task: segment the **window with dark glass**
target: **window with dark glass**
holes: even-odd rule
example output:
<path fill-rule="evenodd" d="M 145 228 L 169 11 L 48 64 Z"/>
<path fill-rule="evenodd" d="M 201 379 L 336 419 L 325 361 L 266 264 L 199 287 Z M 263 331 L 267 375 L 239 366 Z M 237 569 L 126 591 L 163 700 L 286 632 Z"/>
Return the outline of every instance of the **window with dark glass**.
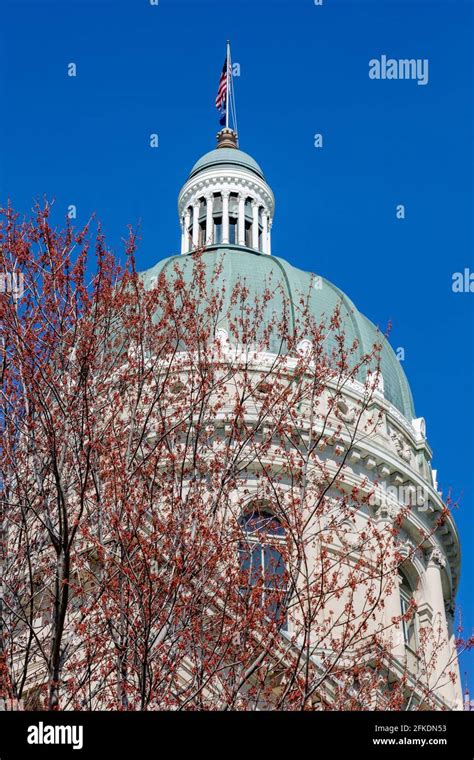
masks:
<path fill-rule="evenodd" d="M 242 575 L 241 593 L 245 596 L 252 594 L 252 599 L 262 606 L 265 616 L 271 620 L 278 622 L 281 629 L 286 630 L 288 625 L 287 616 L 287 594 L 288 582 L 286 566 L 284 561 L 285 533 L 280 521 L 270 512 L 258 510 L 245 515 L 239 520 L 245 536 L 239 547 L 240 563 Z"/>
<path fill-rule="evenodd" d="M 401 578 L 400 585 L 401 612 L 405 617 L 402 621 L 402 626 L 405 645 L 414 650 L 416 649 L 416 614 L 411 605 L 414 597 L 414 594 L 410 584 L 407 578 L 403 572 L 399 570 L 400 578 Z M 410 613 L 408 616 L 407 614 L 410 609 Z"/>
<path fill-rule="evenodd" d="M 229 243 L 232 244 L 236 244 L 237 242 L 237 219 L 232 217 L 229 217 Z"/>
<path fill-rule="evenodd" d="M 215 217 L 214 220 L 214 241 L 217 245 L 218 244 L 222 242 L 222 217 Z"/>
<path fill-rule="evenodd" d="M 193 210 L 194 209 L 190 208 L 188 210 L 189 218 L 188 233 L 191 237 L 192 236 L 193 224 Z"/>
<path fill-rule="evenodd" d="M 199 224 L 198 243 L 199 247 L 202 247 L 206 245 L 206 226 L 205 222 L 200 222 Z"/>
<path fill-rule="evenodd" d="M 245 245 L 248 247 L 252 247 L 252 223 L 248 221 L 245 221 Z"/>

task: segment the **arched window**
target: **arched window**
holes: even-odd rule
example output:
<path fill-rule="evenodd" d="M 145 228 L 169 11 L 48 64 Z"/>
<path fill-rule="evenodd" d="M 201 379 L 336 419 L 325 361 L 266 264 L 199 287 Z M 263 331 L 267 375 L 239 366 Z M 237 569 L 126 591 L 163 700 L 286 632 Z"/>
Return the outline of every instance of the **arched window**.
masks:
<path fill-rule="evenodd" d="M 415 610 L 412 606 L 412 602 L 414 598 L 414 592 L 408 579 L 403 571 L 399 569 L 400 581 L 401 612 L 405 617 L 410 609 L 410 619 L 402 619 L 402 626 L 405 645 L 411 649 L 416 650 L 417 645 L 416 614 Z"/>
<path fill-rule="evenodd" d="M 252 599 L 262 606 L 265 616 L 271 620 L 278 622 L 283 630 L 287 630 L 287 593 L 288 583 L 287 572 L 284 559 L 285 531 L 280 521 L 270 511 L 256 509 L 245 514 L 240 520 L 240 524 L 245 536 L 239 545 L 240 564 L 242 575 L 241 593 L 245 596 L 252 592 Z M 254 592 L 257 586 L 259 592 Z"/>

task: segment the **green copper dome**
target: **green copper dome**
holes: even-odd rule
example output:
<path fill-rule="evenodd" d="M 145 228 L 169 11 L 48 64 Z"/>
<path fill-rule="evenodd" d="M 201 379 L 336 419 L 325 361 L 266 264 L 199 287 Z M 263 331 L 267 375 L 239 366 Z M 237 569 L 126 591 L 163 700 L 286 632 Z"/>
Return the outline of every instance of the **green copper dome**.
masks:
<path fill-rule="evenodd" d="M 205 169 L 220 165 L 240 166 L 257 174 L 260 178 L 264 179 L 263 171 L 256 161 L 248 154 L 236 148 L 218 148 L 207 153 L 197 161 L 191 170 L 189 177 L 190 178 Z"/>
<path fill-rule="evenodd" d="M 225 301 L 222 312 L 227 313 L 232 288 L 238 280 L 244 280 L 249 292 L 249 303 L 268 286 L 272 289 L 273 297 L 269 305 L 272 313 L 280 314 L 283 306 L 281 287 L 292 304 L 293 320 L 300 296 L 310 294 L 310 307 L 312 315 L 318 320 L 331 318 L 336 306 L 340 304 L 347 345 L 357 339 L 359 355 L 371 352 L 374 343 L 382 343 L 381 364 L 385 396 L 410 422 L 415 416 L 412 396 L 406 377 L 394 352 L 388 342 L 372 323 L 358 311 L 350 299 L 340 290 L 327 280 L 318 277 L 318 287 L 315 287 L 314 277 L 311 273 L 295 268 L 283 259 L 234 246 L 210 248 L 203 253 L 207 273 L 211 273 L 218 264 L 223 267 L 219 277 L 225 289 Z M 175 264 L 179 265 L 185 280 L 191 281 L 193 265 L 193 254 L 186 254 L 166 258 L 141 274 L 146 288 L 151 288 L 162 271 L 169 277 L 173 277 Z M 281 346 L 274 346 L 276 353 Z"/>

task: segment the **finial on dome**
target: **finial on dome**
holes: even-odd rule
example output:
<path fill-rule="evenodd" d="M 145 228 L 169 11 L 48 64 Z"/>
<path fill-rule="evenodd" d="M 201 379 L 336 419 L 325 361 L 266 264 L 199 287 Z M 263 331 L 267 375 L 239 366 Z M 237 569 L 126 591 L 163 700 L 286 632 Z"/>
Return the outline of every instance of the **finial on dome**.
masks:
<path fill-rule="evenodd" d="M 233 130 L 225 126 L 217 135 L 217 148 L 229 148 L 238 149 L 238 140 L 237 133 Z"/>

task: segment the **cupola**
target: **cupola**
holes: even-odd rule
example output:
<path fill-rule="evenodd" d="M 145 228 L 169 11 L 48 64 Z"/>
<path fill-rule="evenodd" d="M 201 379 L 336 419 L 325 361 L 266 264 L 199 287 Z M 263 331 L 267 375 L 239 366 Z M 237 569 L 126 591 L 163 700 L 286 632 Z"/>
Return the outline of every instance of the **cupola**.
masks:
<path fill-rule="evenodd" d="M 181 253 L 186 254 L 194 250 L 216 246 L 222 247 L 229 246 L 249 249 L 265 254 L 271 254 L 271 230 L 274 213 L 274 195 L 264 177 L 263 171 L 252 157 L 239 149 L 236 131 L 225 127 L 217 134 L 217 147 L 203 156 L 193 167 L 178 197 L 178 209 L 181 228 Z"/>

